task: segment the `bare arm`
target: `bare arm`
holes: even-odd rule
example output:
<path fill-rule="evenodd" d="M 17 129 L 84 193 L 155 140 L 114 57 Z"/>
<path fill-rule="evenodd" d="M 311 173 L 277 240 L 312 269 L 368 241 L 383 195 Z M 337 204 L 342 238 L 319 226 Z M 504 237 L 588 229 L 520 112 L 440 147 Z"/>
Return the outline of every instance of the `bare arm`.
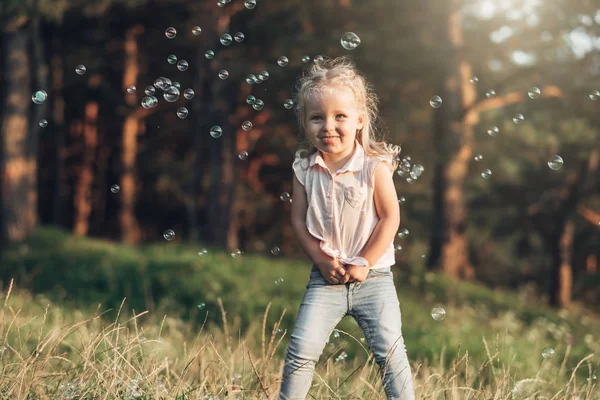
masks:
<path fill-rule="evenodd" d="M 370 266 L 374 265 L 381 257 L 392 242 L 400 224 L 400 210 L 397 195 L 393 181 L 393 172 L 388 164 L 380 161 L 374 173 L 374 199 L 376 210 L 379 220 L 360 255 L 368 261 Z"/>
<path fill-rule="evenodd" d="M 315 265 L 321 262 L 325 259 L 333 259 L 326 254 L 323 253 L 320 247 L 320 241 L 312 236 L 309 232 L 306 226 L 306 218 L 308 205 L 307 200 L 307 195 L 303 185 L 298 180 L 294 175 L 293 186 L 291 216 L 291 221 L 294 232 L 299 242 L 301 247 L 305 253 Z"/>

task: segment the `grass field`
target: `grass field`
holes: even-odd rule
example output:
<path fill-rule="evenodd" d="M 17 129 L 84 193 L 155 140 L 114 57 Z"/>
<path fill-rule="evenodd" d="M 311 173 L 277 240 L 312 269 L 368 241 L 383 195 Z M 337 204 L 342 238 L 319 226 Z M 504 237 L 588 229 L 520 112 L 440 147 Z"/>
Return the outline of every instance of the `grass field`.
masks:
<path fill-rule="evenodd" d="M 207 255 L 197 255 L 202 246 L 168 242 L 136 248 L 103 241 L 73 237 L 64 232 L 45 228 L 25 243 L 6 249 L 1 257 L 0 316 L 0 397 L 14 399 L 158 399 L 277 398 L 283 359 L 298 307 L 308 279 L 310 263 L 280 257 L 245 255 L 235 258 L 221 250 L 209 248 Z M 600 399 L 599 381 L 600 317 L 576 303 L 571 310 L 552 310 L 526 292 L 502 292 L 471 283 L 451 282 L 442 276 L 415 268 L 410 271 L 394 270 L 402 312 L 403 329 L 418 399 Z M 310 396 L 314 398 L 385 399 L 377 368 L 357 323 L 349 317 L 343 319 L 327 344 L 316 369 Z M 439 305 L 448 312 L 442 321 L 433 320 L 430 310 Z M 554 349 L 552 357 L 542 357 L 544 349 Z"/>

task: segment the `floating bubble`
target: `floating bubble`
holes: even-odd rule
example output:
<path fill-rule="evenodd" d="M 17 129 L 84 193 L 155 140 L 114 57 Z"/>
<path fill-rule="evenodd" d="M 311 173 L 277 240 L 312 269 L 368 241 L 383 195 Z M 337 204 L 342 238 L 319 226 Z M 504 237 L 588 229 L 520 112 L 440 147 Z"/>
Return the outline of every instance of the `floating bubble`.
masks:
<path fill-rule="evenodd" d="M 430 99 L 430 103 L 431 107 L 435 108 L 439 108 L 442 104 L 442 100 L 440 96 L 435 95 Z"/>
<path fill-rule="evenodd" d="M 213 59 L 215 54 L 214 51 L 210 50 L 207 50 L 205 53 L 205 58 L 209 59 Z"/>
<path fill-rule="evenodd" d="M 131 85 L 126 89 L 127 93 L 131 94 L 135 93 L 137 89 L 135 85 Z"/>
<path fill-rule="evenodd" d="M 333 333 L 334 338 L 339 338 L 340 336 L 340 334 L 338 330 L 334 330 Z"/>
<path fill-rule="evenodd" d="M 214 138 L 219 138 L 222 134 L 222 128 L 219 126 L 212 126 L 210 130 L 210 135 Z"/>
<path fill-rule="evenodd" d="M 168 63 L 170 64 L 174 64 L 176 63 L 178 59 L 176 55 L 172 54 L 170 54 L 167 58 Z"/>
<path fill-rule="evenodd" d="M 222 8 L 227 4 L 225 0 L 219 0 L 217 3 L 218 7 Z"/>
<path fill-rule="evenodd" d="M 187 61 L 185 60 L 180 60 L 177 64 L 177 69 L 180 71 L 185 71 L 188 69 L 189 65 Z"/>
<path fill-rule="evenodd" d="M 163 90 L 168 86 L 171 85 L 171 81 L 169 78 L 161 77 L 160 77 L 155 80 L 154 85 L 157 88 Z"/>
<path fill-rule="evenodd" d="M 513 122 L 518 125 L 519 124 L 521 124 L 524 120 L 525 119 L 523 115 L 518 113 L 513 117 Z"/>
<path fill-rule="evenodd" d="M 259 111 L 263 109 L 264 107 L 264 102 L 262 100 L 258 99 L 257 99 L 255 103 L 252 105 L 255 110 Z"/>
<path fill-rule="evenodd" d="M 470 83 L 472 84 L 476 84 L 480 81 L 479 80 L 477 76 L 473 76 L 470 80 Z"/>
<path fill-rule="evenodd" d="M 207 254 L 208 252 L 209 251 L 205 248 L 201 248 L 199 252 L 198 253 L 199 256 L 203 256 Z"/>
<path fill-rule="evenodd" d="M 39 126 L 43 128 L 47 127 L 48 123 L 49 122 L 45 119 L 43 119 L 39 121 Z"/>
<path fill-rule="evenodd" d="M 176 29 L 172 27 L 168 27 L 165 31 L 165 36 L 170 39 L 173 39 L 176 35 L 177 34 Z"/>
<path fill-rule="evenodd" d="M 431 312 L 432 318 L 437 321 L 440 321 L 444 319 L 446 315 L 446 313 L 445 309 L 440 307 L 435 307 L 437 308 L 433 308 Z"/>
<path fill-rule="evenodd" d="M 172 84 L 172 86 L 174 86 L 178 89 L 180 89 L 181 86 L 179 82 L 175 81 L 173 81 Z"/>
<path fill-rule="evenodd" d="M 347 50 L 353 50 L 361 44 L 361 41 L 359 37 L 355 33 L 351 32 L 347 32 L 342 35 L 342 36 L 340 41 L 343 48 Z"/>
<path fill-rule="evenodd" d="M 238 32 L 234 34 L 234 40 L 237 42 L 241 42 L 245 39 L 245 35 L 241 32 Z"/>
<path fill-rule="evenodd" d="M 280 196 L 280 199 L 283 201 L 289 201 L 291 199 L 291 195 L 287 192 L 283 192 Z"/>
<path fill-rule="evenodd" d="M 554 349 L 550 348 L 545 348 L 542 352 L 542 356 L 544 359 L 548 359 L 553 357 L 555 354 L 555 353 Z"/>
<path fill-rule="evenodd" d="M 277 255 L 280 254 L 280 248 L 276 246 L 274 246 L 271 250 L 271 254 L 273 255 Z"/>
<path fill-rule="evenodd" d="M 482 178 L 487 179 L 489 179 L 490 178 L 492 174 L 491 170 L 487 169 L 485 169 L 481 174 Z"/>
<path fill-rule="evenodd" d="M 280 277 L 281 278 L 277 278 L 275 281 L 275 284 L 277 285 L 281 285 L 279 284 L 283 283 L 284 279 Z"/>
<path fill-rule="evenodd" d="M 242 255 L 242 251 L 239 249 L 235 249 L 230 253 L 232 258 L 238 258 Z"/>
<path fill-rule="evenodd" d="M 151 96 L 155 94 L 155 90 L 154 86 L 147 86 L 145 89 L 145 93 L 147 96 Z"/>
<path fill-rule="evenodd" d="M 247 104 L 253 105 L 256 101 L 256 100 L 255 96 L 251 95 L 249 95 L 246 99 Z"/>
<path fill-rule="evenodd" d="M 158 105 L 158 101 L 156 97 L 152 96 L 147 96 L 149 97 L 144 97 L 141 102 L 142 107 L 146 109 L 150 109 L 155 107 Z"/>
<path fill-rule="evenodd" d="M 175 236 L 175 232 L 171 229 L 164 230 L 163 237 L 168 241 L 172 240 Z"/>
<path fill-rule="evenodd" d="M 407 179 L 406 177 L 406 182 L 410 184 L 411 184 L 415 183 L 416 179 L 412 177 L 408 177 Z"/>
<path fill-rule="evenodd" d="M 244 4 L 247 9 L 254 9 L 256 5 L 256 0 L 246 0 Z"/>
<path fill-rule="evenodd" d="M 422 165 L 418 164 L 414 164 L 412 168 L 412 170 L 410 174 L 413 179 L 416 179 L 421 176 L 424 171 L 424 167 Z"/>
<path fill-rule="evenodd" d="M 590 99 L 595 101 L 596 100 L 600 99 L 600 91 L 596 90 L 594 90 L 590 92 L 589 97 Z"/>
<path fill-rule="evenodd" d="M 288 65 L 289 61 L 287 57 L 284 56 L 280 56 L 277 62 L 280 67 L 284 67 Z"/>
<path fill-rule="evenodd" d="M 40 91 L 36 91 L 32 96 L 32 101 L 36 104 L 42 104 L 47 98 L 47 93 L 43 90 L 38 90 Z"/>
<path fill-rule="evenodd" d="M 266 71 L 262 71 L 258 74 L 258 78 L 259 80 L 264 82 L 264 81 L 268 80 L 269 76 L 270 76 L 268 72 Z"/>
<path fill-rule="evenodd" d="M 206 305 L 206 303 L 202 302 L 197 305 L 198 309 L 204 309 Z"/>
<path fill-rule="evenodd" d="M 242 129 L 247 132 L 251 130 L 253 126 L 252 122 L 250 121 L 244 121 L 242 124 Z"/>
<path fill-rule="evenodd" d="M 247 151 L 243 151 L 238 154 L 238 158 L 243 161 L 247 159 L 248 157 L 248 153 Z"/>
<path fill-rule="evenodd" d="M 227 46 L 231 44 L 232 42 L 232 37 L 231 35 L 226 33 L 227 34 L 223 34 L 220 38 L 220 41 L 222 45 Z"/>
<path fill-rule="evenodd" d="M 474 156 L 474 160 L 477 162 L 478 162 L 482 161 L 483 157 L 481 154 L 477 154 Z"/>
<path fill-rule="evenodd" d="M 177 111 L 177 115 L 180 119 L 184 119 L 187 118 L 189 112 L 188 112 L 187 108 L 183 107 L 180 107 Z"/>
<path fill-rule="evenodd" d="M 398 233 L 398 237 L 402 239 L 406 238 L 409 234 L 409 230 L 405 228 L 401 228 Z"/>
<path fill-rule="evenodd" d="M 397 244 L 398 245 L 394 245 L 394 250 L 397 252 L 402 251 L 402 249 L 403 249 L 401 245 Z"/>
<path fill-rule="evenodd" d="M 306 55 L 302 57 L 303 64 L 304 62 L 305 64 L 310 62 L 311 60 L 310 56 Z"/>
<path fill-rule="evenodd" d="M 496 94 L 497 93 L 493 90 L 488 90 L 486 93 L 486 97 L 491 98 L 493 98 Z"/>
<path fill-rule="evenodd" d="M 532 87 L 528 92 L 528 96 L 532 99 L 537 99 L 541 94 L 541 90 L 537 87 Z"/>
<path fill-rule="evenodd" d="M 228 78 L 229 76 L 229 72 L 226 70 L 220 70 L 218 75 L 221 80 L 224 80 Z"/>
<path fill-rule="evenodd" d="M 402 196 L 401 195 L 398 199 L 398 203 L 400 204 L 404 204 L 406 202 L 406 198 Z"/>
<path fill-rule="evenodd" d="M 551 157 L 552 158 L 548 161 L 548 165 L 550 169 L 555 170 L 559 170 L 563 165 L 563 159 L 559 155 L 555 155 Z"/>
<path fill-rule="evenodd" d="M 499 128 L 496 126 L 492 126 L 491 128 L 487 130 L 487 134 L 492 137 L 495 137 L 499 132 Z"/>
<path fill-rule="evenodd" d="M 171 102 L 171 103 L 176 101 L 179 99 L 180 93 L 179 89 L 175 86 L 170 86 L 166 88 L 165 89 L 163 95 L 166 101 Z"/>
<path fill-rule="evenodd" d="M 117 184 L 113 184 L 112 186 L 111 184 L 110 191 L 114 194 L 115 194 L 119 192 L 120 190 L 120 186 Z"/>
<path fill-rule="evenodd" d="M 293 100 L 289 99 L 286 99 L 284 103 L 284 107 L 287 109 L 291 109 L 294 105 L 294 104 Z"/>
<path fill-rule="evenodd" d="M 75 73 L 78 75 L 82 75 L 86 73 L 84 72 L 88 70 L 87 69 L 84 64 L 79 64 L 79 65 L 75 67 Z"/>
<path fill-rule="evenodd" d="M 318 55 L 314 58 L 314 62 L 318 65 L 320 65 L 325 61 L 325 57 L 322 55 Z"/>
<path fill-rule="evenodd" d="M 192 31 L 193 35 L 197 36 L 201 34 L 202 30 L 201 27 L 197 26 L 196 26 L 192 28 Z"/>
<path fill-rule="evenodd" d="M 185 99 L 187 99 L 189 100 L 193 98 L 195 94 L 195 93 L 192 88 L 187 88 L 189 89 L 184 90 L 183 94 Z"/>
<path fill-rule="evenodd" d="M 249 74 L 246 78 L 246 82 L 251 85 L 255 83 L 257 79 L 255 75 L 253 74 Z"/>

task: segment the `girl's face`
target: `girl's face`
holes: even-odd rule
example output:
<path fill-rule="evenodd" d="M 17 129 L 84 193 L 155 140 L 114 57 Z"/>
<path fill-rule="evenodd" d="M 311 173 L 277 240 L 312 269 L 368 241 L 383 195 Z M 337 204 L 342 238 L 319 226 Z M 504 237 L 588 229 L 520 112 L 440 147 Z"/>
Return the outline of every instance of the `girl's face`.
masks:
<path fill-rule="evenodd" d="M 339 160 L 352 153 L 357 130 L 363 129 L 364 123 L 364 115 L 359 111 L 353 91 L 347 86 L 324 87 L 316 94 L 305 99 L 305 118 L 304 122 L 306 135 L 314 146 L 323 153 L 324 160 L 328 158 L 333 161 Z"/>

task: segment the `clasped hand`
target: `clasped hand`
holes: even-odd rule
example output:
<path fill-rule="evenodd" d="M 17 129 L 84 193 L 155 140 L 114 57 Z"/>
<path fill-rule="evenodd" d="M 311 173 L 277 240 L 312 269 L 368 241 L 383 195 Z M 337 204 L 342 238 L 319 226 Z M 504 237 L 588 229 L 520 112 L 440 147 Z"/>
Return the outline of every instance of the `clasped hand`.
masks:
<path fill-rule="evenodd" d="M 324 278 L 329 282 L 333 284 L 344 284 L 350 282 L 363 282 L 367 277 L 369 271 L 368 267 L 352 265 L 345 265 L 339 262 L 339 259 L 331 259 L 317 264 L 317 266 Z"/>

